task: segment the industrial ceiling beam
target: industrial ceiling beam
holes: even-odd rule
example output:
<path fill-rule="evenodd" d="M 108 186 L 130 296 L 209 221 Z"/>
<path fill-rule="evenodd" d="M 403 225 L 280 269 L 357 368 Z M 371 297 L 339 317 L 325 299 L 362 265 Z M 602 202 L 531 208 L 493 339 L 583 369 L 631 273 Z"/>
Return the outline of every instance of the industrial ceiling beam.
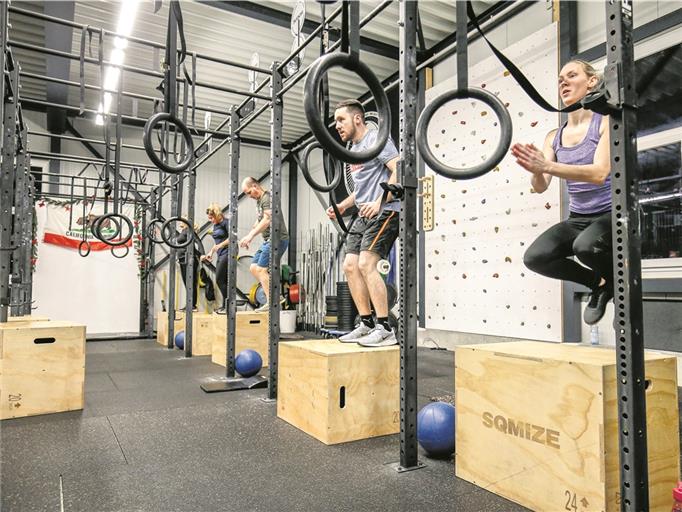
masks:
<path fill-rule="evenodd" d="M 228 12 L 289 29 L 291 22 L 291 14 L 250 1 L 210 0 L 198 0 L 199 2 Z M 387 43 L 366 37 L 361 36 L 360 41 L 360 46 L 361 50 L 377 55 L 396 60 L 398 59 L 399 51 L 398 47 Z M 305 20 L 303 27 L 303 34 L 311 34 L 319 24 L 309 20 Z M 330 30 L 330 43 L 333 43 L 340 38 L 339 30 Z"/>

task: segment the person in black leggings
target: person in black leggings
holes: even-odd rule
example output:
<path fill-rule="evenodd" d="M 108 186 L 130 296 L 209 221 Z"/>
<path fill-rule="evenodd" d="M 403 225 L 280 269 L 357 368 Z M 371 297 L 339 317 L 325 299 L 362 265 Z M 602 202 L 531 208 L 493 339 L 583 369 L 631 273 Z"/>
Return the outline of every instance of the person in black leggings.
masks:
<path fill-rule="evenodd" d="M 212 237 L 213 237 L 215 244 L 207 254 L 201 257 L 201 261 L 212 261 L 213 255 L 217 253 L 216 270 L 215 275 L 216 279 L 216 283 L 222 295 L 222 306 L 216 310 L 216 313 L 224 314 L 226 312 L 225 303 L 227 296 L 227 265 L 229 254 L 229 250 L 228 246 L 229 242 L 230 227 L 229 220 L 223 216 L 222 209 L 218 204 L 214 203 L 208 207 L 206 211 L 209 221 L 213 223 Z"/>
<path fill-rule="evenodd" d="M 534 241 L 524 255 L 524 263 L 529 269 L 548 277 L 575 282 L 588 287 L 592 292 L 584 313 L 584 322 L 595 325 L 603 316 L 608 302 L 613 296 L 613 283 L 609 130 L 608 117 L 581 108 L 568 114 L 568 120 L 557 130 L 550 131 L 546 136 L 542 151 L 531 144 L 515 144 L 511 150 L 518 164 L 531 174 L 531 185 L 537 194 L 546 191 L 553 177 L 563 178 L 567 183 L 569 199 L 569 218 L 549 228 Z M 565 106 L 576 104 L 592 89 L 598 86 L 601 77 L 588 62 L 573 60 L 564 65 L 559 74 L 559 94 Z"/>
<path fill-rule="evenodd" d="M 199 273 L 198 272 L 200 259 L 204 251 L 200 240 L 196 233 L 197 226 L 195 225 L 194 229 L 193 260 L 194 273 L 193 288 L 193 310 L 197 309 Z M 181 275 L 186 292 L 187 290 L 186 276 L 187 268 L 187 253 L 186 249 L 180 249 L 178 252 L 178 260 L 181 270 Z M 182 244 L 186 242 L 188 233 L 189 231 L 184 223 L 182 224 L 183 228 L 178 236 L 176 241 L 178 244 Z M 180 309 L 184 311 L 184 307 Z"/>

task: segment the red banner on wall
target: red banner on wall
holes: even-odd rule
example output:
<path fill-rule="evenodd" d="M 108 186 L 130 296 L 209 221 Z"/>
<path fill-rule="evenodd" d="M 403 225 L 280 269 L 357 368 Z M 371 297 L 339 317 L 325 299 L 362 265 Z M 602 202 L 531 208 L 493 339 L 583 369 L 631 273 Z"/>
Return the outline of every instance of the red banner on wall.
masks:
<path fill-rule="evenodd" d="M 96 212 L 97 205 L 84 218 L 81 205 L 52 205 L 46 204 L 46 218 L 43 242 L 77 250 L 84 239 L 88 241 L 91 251 L 111 250 L 112 246 L 97 239 L 91 234 L 91 223 L 104 212 Z M 116 224 L 110 219 L 106 219 L 101 225 L 101 233 L 105 238 L 114 235 L 116 231 Z M 133 208 L 124 207 L 122 214 L 130 218 L 133 214 Z M 119 247 L 132 246 L 132 236 L 129 241 Z M 125 222 L 121 229 L 126 233 L 127 227 Z M 118 241 L 122 238 L 113 238 L 112 242 Z"/>

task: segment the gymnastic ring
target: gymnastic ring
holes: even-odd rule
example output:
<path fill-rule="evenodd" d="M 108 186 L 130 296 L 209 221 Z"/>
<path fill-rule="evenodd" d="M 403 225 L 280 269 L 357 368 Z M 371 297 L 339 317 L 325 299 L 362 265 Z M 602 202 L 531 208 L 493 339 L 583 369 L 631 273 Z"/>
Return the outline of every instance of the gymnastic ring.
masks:
<path fill-rule="evenodd" d="M 364 163 L 378 156 L 385 147 L 390 134 L 391 120 L 390 107 L 386 93 L 377 77 L 368 66 L 355 57 L 345 53 L 336 52 L 324 55 L 318 58 L 311 66 L 305 80 L 304 91 L 304 110 L 310 128 L 323 149 L 338 160 L 352 164 Z M 333 67 L 341 67 L 349 71 L 354 72 L 365 82 L 374 98 L 380 122 L 376 141 L 374 145 L 366 150 L 354 152 L 338 143 L 329 132 L 319 108 L 318 93 L 323 76 Z"/>
<path fill-rule="evenodd" d="M 170 247 L 176 249 L 181 249 L 186 247 L 193 243 L 195 234 L 192 226 L 189 221 L 179 216 L 175 217 L 172 217 L 166 220 L 163 224 L 161 230 L 161 236 L 164 242 Z M 186 229 L 188 229 L 192 236 L 187 236 L 186 241 L 181 244 L 177 244 L 169 235 L 167 235 L 170 223 L 177 221 L 183 223 L 187 226 Z"/>
<path fill-rule="evenodd" d="M 155 218 L 150 221 L 147 227 L 147 236 L 150 241 L 154 243 L 159 244 L 163 243 L 163 238 L 159 239 L 155 238 L 155 233 L 154 229 L 157 223 L 163 225 L 165 219 L 159 218 Z"/>
<path fill-rule="evenodd" d="M 110 249 L 111 254 L 116 258 L 118 259 L 122 259 L 126 257 L 129 254 L 130 248 L 128 245 L 124 245 L 125 251 L 122 255 L 118 255 L 115 253 L 115 249 L 121 246 L 112 246 Z"/>
<path fill-rule="evenodd" d="M 314 189 L 321 192 L 329 192 L 335 189 L 340 183 L 343 173 L 342 165 L 341 167 L 336 160 L 332 162 L 334 175 L 332 181 L 326 185 L 321 185 L 314 180 L 308 169 L 308 160 L 312 149 L 323 148 L 319 142 L 312 142 L 306 146 L 303 150 L 299 165 L 303 175 L 308 184 Z M 323 159 L 326 157 L 323 154 Z"/>
<path fill-rule="evenodd" d="M 418 120 L 416 127 L 416 141 L 418 149 L 424 161 L 429 168 L 440 175 L 450 179 L 472 179 L 483 175 L 495 168 L 502 160 L 507 153 L 511 143 L 513 128 L 511 118 L 507 109 L 497 96 L 481 88 L 469 88 L 448 91 L 436 98 L 425 107 Z M 501 131 L 499 143 L 492 155 L 484 162 L 469 168 L 462 169 L 449 166 L 439 161 L 432 151 L 428 143 L 428 127 L 433 116 L 438 109 L 450 100 L 468 98 L 480 100 L 491 108 L 499 118 Z"/>
<path fill-rule="evenodd" d="M 106 243 L 109 240 L 116 238 L 120 234 L 121 230 L 121 223 L 115 218 L 110 218 L 111 222 L 115 225 L 116 229 L 114 233 L 108 238 L 104 238 L 100 231 L 100 224 L 102 220 L 103 215 L 102 215 L 95 218 L 92 222 L 90 226 L 90 230 L 92 235 L 99 240 Z"/>
<path fill-rule="evenodd" d="M 119 246 L 124 245 L 132 238 L 134 231 L 133 225 L 130 219 L 127 217 L 118 213 L 109 213 L 100 217 L 96 222 L 95 236 L 110 246 Z M 116 218 L 120 218 L 128 226 L 128 234 L 124 237 L 120 237 L 123 232 L 122 227 L 119 227 L 118 233 L 119 239 L 114 241 L 114 238 L 104 239 L 101 235 L 101 226 L 104 220 L 110 219 L 114 222 Z"/>
<path fill-rule="evenodd" d="M 185 123 L 172 114 L 165 112 L 160 112 L 150 117 L 145 124 L 143 131 L 143 144 L 146 152 L 150 160 L 160 169 L 166 172 L 174 174 L 178 174 L 188 169 L 192 162 L 194 155 L 194 149 L 193 140 L 190 132 Z M 152 142 L 152 132 L 157 125 L 165 121 L 171 123 L 180 131 L 184 139 L 186 154 L 184 158 L 178 163 L 174 165 L 167 162 L 163 162 L 156 152 Z"/>
<path fill-rule="evenodd" d="M 81 240 L 78 247 L 78 252 L 81 257 L 87 257 L 91 251 L 91 247 L 89 241 L 85 240 Z M 83 248 L 84 244 L 87 250 L 88 251 L 83 252 Z"/>

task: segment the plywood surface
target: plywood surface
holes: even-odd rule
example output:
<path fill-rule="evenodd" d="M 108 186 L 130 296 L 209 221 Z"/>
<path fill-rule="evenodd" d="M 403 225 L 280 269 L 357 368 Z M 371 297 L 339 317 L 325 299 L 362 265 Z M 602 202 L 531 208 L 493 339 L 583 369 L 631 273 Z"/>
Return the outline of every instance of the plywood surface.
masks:
<path fill-rule="evenodd" d="M 366 349 L 355 344 L 344 344 L 334 340 L 312 340 L 307 341 L 280 343 L 279 349 L 278 416 L 328 445 L 395 433 L 399 432 L 399 351 L 396 346 L 376 349 Z"/>
<path fill-rule="evenodd" d="M 517 342 L 456 347 L 455 380 L 457 418 L 456 429 L 456 472 L 458 476 L 534 510 L 562 510 L 575 499 L 576 512 L 618 510 L 618 415 L 616 399 L 616 357 L 613 349 L 541 342 Z M 650 503 L 669 503 L 671 490 L 679 473 L 679 438 L 676 369 L 675 359 L 654 353 L 646 353 L 646 377 L 651 383 L 647 396 L 649 456 L 652 483 Z"/>
<path fill-rule="evenodd" d="M 262 358 L 264 367 L 269 364 L 268 313 L 242 312 L 237 312 L 236 321 L 235 356 L 243 350 L 248 349 L 256 350 Z M 226 367 L 227 340 L 227 316 L 214 314 L 213 323 L 212 362 Z"/>
<path fill-rule="evenodd" d="M 20 322 L 41 321 L 48 321 L 49 319 L 48 317 L 40 316 L 27 315 L 23 316 L 16 316 L 8 317 L 8 322 Z"/>
<path fill-rule="evenodd" d="M 475 350 L 504 356 L 544 360 L 545 359 L 602 366 L 607 365 L 616 365 L 616 353 L 614 347 L 584 345 L 578 344 L 529 341 L 515 341 L 513 342 L 464 345 L 457 347 L 457 351 L 462 350 Z M 651 361 L 665 359 L 671 357 L 651 351 L 645 351 L 645 361 Z"/>
<path fill-rule="evenodd" d="M 336 355 L 362 353 L 399 351 L 398 346 L 382 347 L 364 347 L 354 343 L 343 343 L 335 339 L 317 339 L 315 340 L 307 340 L 291 342 L 287 342 L 288 346 L 302 348 L 310 352 L 329 356 Z"/>
<path fill-rule="evenodd" d="M 30 326 L 21 323 L 10 327 L 8 323 L 0 327 L 0 419 L 82 409 L 84 402 L 85 355 L 85 326 L 66 322 L 54 321 L 52 322 L 32 322 Z"/>

